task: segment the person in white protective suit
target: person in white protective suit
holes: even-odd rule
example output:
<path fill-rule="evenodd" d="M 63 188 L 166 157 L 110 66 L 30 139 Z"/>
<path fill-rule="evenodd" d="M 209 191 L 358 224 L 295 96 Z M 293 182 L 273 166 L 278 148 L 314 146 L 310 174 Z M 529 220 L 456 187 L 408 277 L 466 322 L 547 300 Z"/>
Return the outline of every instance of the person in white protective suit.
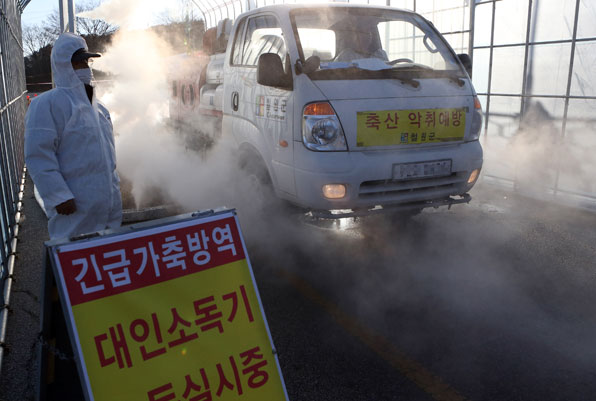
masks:
<path fill-rule="evenodd" d="M 25 130 L 25 157 L 27 168 L 40 195 L 49 219 L 48 228 L 51 239 L 64 238 L 121 226 L 122 208 L 119 179 L 116 169 L 115 150 L 112 124 L 108 110 L 96 100 L 92 72 L 88 65 L 89 58 L 101 56 L 96 53 L 89 53 L 85 40 L 81 36 L 63 32 L 55 42 L 51 55 L 51 64 L 55 88 L 35 98 L 27 110 Z"/>

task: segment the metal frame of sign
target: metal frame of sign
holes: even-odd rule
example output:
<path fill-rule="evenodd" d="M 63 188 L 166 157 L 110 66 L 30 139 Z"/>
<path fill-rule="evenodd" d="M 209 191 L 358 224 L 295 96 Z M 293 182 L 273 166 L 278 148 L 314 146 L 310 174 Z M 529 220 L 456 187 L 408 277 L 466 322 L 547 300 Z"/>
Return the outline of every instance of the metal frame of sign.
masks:
<path fill-rule="evenodd" d="M 68 251 L 90 248 L 91 244 L 98 246 L 116 242 L 113 238 L 123 236 L 122 241 L 137 237 L 134 235 L 139 233 L 138 237 L 159 233 L 159 227 L 170 226 L 179 227 L 185 223 L 197 220 L 206 223 L 220 219 L 226 215 L 233 217 L 237 225 L 239 235 L 252 282 L 273 355 L 281 382 L 286 401 L 288 397 L 276 350 L 265 314 L 244 239 L 235 209 L 217 209 L 190 213 L 156 220 L 81 236 L 72 239 L 52 240 L 45 243 L 47 259 L 49 259 L 59 292 L 60 300 L 73 350 L 86 401 L 95 401 L 91 390 L 91 386 L 73 314 L 72 305 L 67 292 L 63 274 L 60 270 L 57 254 L 64 248 Z M 47 326 L 47 322 L 42 322 L 42 326 Z M 47 320 L 47 315 L 42 318 Z"/>

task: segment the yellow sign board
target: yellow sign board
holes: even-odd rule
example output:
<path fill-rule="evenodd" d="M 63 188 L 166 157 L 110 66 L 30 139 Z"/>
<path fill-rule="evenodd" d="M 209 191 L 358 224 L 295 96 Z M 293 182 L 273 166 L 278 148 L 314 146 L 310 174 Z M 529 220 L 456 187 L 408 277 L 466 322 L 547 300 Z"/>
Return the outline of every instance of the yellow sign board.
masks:
<path fill-rule="evenodd" d="M 366 111 L 357 113 L 357 147 L 405 145 L 457 141 L 463 140 L 465 133 L 465 126 L 466 108 L 442 108 L 440 109 L 392 110 L 378 111 Z"/>
<path fill-rule="evenodd" d="M 76 347 L 88 400 L 102 401 L 237 400 L 287 400 L 287 394 L 235 214 L 229 212 L 205 218 L 194 219 L 80 243 L 70 243 L 53 248 L 54 263 L 59 278 L 61 294 L 66 302 L 71 332 Z"/>

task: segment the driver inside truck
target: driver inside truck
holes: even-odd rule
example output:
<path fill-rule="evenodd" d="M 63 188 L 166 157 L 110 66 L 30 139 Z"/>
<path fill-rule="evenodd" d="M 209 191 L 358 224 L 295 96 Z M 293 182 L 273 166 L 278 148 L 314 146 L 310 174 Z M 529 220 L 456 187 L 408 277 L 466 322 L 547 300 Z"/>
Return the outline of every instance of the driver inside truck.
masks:
<path fill-rule="evenodd" d="M 373 58 L 378 58 L 382 60 L 387 60 L 387 56 L 386 51 L 382 50 L 378 38 L 374 36 L 371 30 L 365 29 L 362 27 L 355 28 L 357 29 L 351 28 L 335 32 L 338 37 L 338 49 L 340 49 L 334 61 L 347 62 L 358 59 Z"/>

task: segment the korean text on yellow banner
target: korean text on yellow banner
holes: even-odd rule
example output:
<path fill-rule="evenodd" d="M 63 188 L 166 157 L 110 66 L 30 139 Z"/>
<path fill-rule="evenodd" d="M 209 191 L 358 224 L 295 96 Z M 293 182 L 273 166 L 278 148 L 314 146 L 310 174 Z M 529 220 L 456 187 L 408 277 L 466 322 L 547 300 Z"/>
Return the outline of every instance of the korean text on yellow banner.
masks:
<path fill-rule="evenodd" d="M 447 108 L 443 109 L 388 110 L 382 111 L 366 111 L 357 113 L 357 147 L 363 147 L 423 144 L 443 142 L 460 141 L 464 139 L 466 108 Z"/>

